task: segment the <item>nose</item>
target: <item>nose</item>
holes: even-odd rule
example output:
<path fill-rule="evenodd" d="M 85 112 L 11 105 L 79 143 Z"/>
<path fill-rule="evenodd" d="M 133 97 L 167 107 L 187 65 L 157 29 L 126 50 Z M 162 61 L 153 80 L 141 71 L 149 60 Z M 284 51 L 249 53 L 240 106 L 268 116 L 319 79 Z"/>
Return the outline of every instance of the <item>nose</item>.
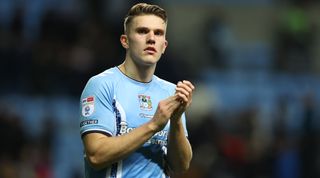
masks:
<path fill-rule="evenodd" d="M 147 43 L 150 44 L 155 44 L 155 35 L 153 31 L 150 31 L 150 32 L 147 37 Z"/>

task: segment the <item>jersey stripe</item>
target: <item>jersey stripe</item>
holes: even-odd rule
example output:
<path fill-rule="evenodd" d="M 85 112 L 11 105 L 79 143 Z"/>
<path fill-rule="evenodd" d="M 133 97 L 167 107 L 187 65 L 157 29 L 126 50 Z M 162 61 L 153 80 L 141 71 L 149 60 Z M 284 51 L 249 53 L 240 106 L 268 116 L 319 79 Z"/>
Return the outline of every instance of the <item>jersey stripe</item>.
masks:
<path fill-rule="evenodd" d="M 122 161 L 119 161 L 119 162 L 112 164 L 110 168 L 107 169 L 107 171 L 106 178 L 122 178 Z"/>
<path fill-rule="evenodd" d="M 117 178 L 122 178 L 122 161 L 120 161 L 118 162 L 117 173 Z"/>

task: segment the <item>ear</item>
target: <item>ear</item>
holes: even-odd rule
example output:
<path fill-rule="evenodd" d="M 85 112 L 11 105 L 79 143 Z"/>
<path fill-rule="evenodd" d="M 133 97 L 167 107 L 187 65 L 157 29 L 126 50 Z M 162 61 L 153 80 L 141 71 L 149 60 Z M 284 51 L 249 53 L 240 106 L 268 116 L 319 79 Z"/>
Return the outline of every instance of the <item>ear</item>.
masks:
<path fill-rule="evenodd" d="M 162 49 L 162 54 L 164 54 L 165 50 L 168 45 L 168 41 L 166 40 L 164 44 L 163 51 Z"/>
<path fill-rule="evenodd" d="M 129 47 L 129 44 L 127 35 L 124 35 L 124 34 L 120 36 L 120 41 L 122 46 L 126 49 L 130 48 Z"/>

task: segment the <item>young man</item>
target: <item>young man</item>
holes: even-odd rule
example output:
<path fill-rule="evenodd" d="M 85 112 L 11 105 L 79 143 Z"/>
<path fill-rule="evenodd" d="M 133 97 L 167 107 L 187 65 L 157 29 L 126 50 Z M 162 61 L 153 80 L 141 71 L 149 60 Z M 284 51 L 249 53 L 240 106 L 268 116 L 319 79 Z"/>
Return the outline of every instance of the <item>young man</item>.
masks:
<path fill-rule="evenodd" d="M 182 81 L 175 85 L 161 79 L 154 75 L 156 64 L 167 47 L 166 34 L 167 19 L 166 12 L 159 6 L 140 3 L 130 9 L 124 22 L 124 33 L 119 39 L 126 52 L 125 60 L 121 65 L 109 69 L 91 78 L 85 87 L 81 97 L 80 131 L 85 150 L 85 173 L 87 178 L 132 178 L 162 178 L 167 177 L 171 174 L 187 170 L 192 157 L 192 150 L 187 137 L 186 122 L 184 112 L 191 103 L 194 86 L 188 81 Z"/>

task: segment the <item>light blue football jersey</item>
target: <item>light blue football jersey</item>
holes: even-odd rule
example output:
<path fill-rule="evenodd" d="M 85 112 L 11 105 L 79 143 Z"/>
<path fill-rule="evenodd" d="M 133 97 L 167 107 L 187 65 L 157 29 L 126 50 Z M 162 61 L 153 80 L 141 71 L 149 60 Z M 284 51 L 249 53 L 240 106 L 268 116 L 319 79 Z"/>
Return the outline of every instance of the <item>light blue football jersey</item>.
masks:
<path fill-rule="evenodd" d="M 152 118 L 160 101 L 174 94 L 175 90 L 175 85 L 159 78 L 153 75 L 152 81 L 148 83 L 139 82 L 128 77 L 121 72 L 117 67 L 113 67 L 91 78 L 86 85 L 81 96 L 80 105 L 81 112 L 80 115 L 80 132 L 81 136 L 91 132 L 98 132 L 116 137 L 127 133 L 147 122 Z M 160 178 L 169 177 L 165 175 L 165 159 L 167 151 L 167 139 L 170 123 L 168 123 L 165 128 L 157 133 L 140 148 L 126 158 L 104 169 L 97 171 L 92 168 L 88 163 L 84 154 L 85 166 L 85 170 L 86 178 Z M 187 137 L 186 122 L 185 115 L 183 114 L 182 119 Z"/>

